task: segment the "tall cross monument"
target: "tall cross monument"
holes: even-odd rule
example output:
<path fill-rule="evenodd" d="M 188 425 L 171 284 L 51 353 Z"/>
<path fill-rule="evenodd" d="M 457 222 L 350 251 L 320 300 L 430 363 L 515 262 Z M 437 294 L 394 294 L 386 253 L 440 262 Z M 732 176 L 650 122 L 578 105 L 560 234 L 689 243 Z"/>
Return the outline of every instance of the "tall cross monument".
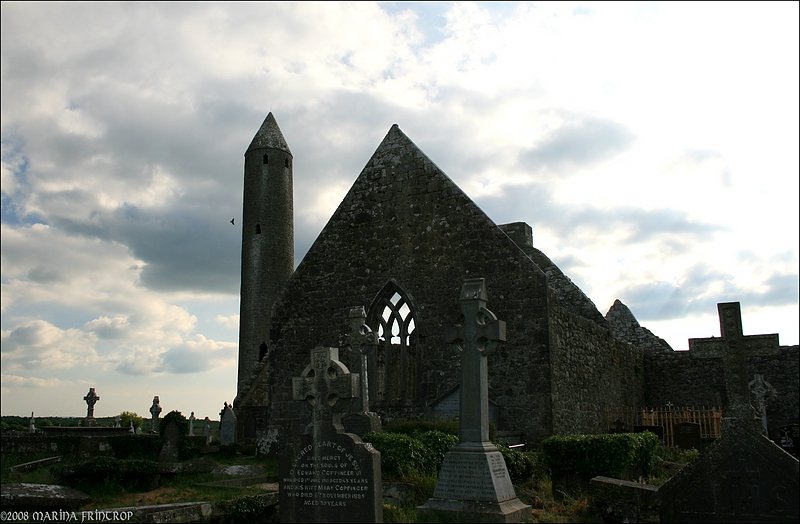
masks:
<path fill-rule="evenodd" d="M 689 347 L 691 354 L 696 358 L 722 358 L 724 381 L 727 399 L 723 422 L 723 430 L 733 424 L 743 423 L 748 425 L 757 422 L 754 427 L 761 428 L 761 423 L 757 419 L 750 399 L 747 356 L 765 356 L 777 353 L 780 347 L 778 334 L 753 335 L 743 336 L 740 302 L 718 303 L 718 309 L 721 337 L 689 339 Z"/>
<path fill-rule="evenodd" d="M 418 511 L 422 518 L 447 521 L 452 519 L 465 522 L 525 522 L 530 518 L 531 508 L 520 501 L 517 497 L 501 452 L 488 439 L 488 379 L 487 356 L 491 354 L 499 342 L 505 341 L 505 322 L 498 319 L 487 307 L 487 293 L 484 278 L 465 279 L 461 290 L 460 299 L 463 323 L 448 331 L 446 338 L 461 354 L 460 415 L 459 443 L 452 447 L 445 456 L 433 496 Z"/>

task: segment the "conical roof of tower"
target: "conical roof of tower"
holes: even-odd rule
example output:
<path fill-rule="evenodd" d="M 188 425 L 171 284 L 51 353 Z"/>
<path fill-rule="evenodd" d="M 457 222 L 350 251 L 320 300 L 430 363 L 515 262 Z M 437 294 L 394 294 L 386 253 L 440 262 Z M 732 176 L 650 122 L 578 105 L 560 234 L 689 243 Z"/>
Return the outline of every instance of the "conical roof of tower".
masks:
<path fill-rule="evenodd" d="M 262 149 L 267 148 L 276 149 L 284 151 L 290 155 L 292 154 L 272 113 L 270 112 L 265 119 L 252 141 L 247 150 Z"/>

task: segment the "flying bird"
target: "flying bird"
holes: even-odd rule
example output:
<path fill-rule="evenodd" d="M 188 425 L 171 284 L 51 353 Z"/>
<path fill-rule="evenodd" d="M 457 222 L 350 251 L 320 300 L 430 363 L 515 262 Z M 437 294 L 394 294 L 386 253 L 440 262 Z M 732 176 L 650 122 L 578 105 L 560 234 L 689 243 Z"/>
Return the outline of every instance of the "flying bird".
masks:
<path fill-rule="evenodd" d="M 235 225 L 234 223 L 234 219 L 233 217 L 230 221 L 231 224 L 234 225 Z"/>

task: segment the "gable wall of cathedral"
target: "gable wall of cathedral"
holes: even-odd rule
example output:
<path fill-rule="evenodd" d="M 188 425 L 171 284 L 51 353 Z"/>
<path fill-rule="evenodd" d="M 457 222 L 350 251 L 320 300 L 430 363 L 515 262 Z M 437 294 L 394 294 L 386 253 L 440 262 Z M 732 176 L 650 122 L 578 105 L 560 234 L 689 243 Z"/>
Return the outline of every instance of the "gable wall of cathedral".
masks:
<path fill-rule="evenodd" d="M 398 136 L 398 147 L 394 148 L 390 132 L 301 263 L 276 306 L 273 322 L 275 342 L 269 354 L 270 424 L 287 419 L 301 426 L 309 410 L 288 396 L 292 377 L 298 376 L 308 361 L 309 350 L 317 345 L 339 347 L 349 330 L 348 315 L 350 307 L 370 305 L 387 282 L 392 281 L 406 292 L 415 310 L 415 370 L 415 391 L 403 402 L 386 402 L 377 410 L 386 419 L 424 416 L 426 405 L 457 384 L 459 377 L 460 356 L 444 336 L 447 329 L 459 321 L 460 309 L 458 298 L 464 278 L 484 277 L 487 283 L 489 309 L 507 323 L 508 339 L 489 358 L 489 396 L 500 408 L 500 424 L 537 438 L 551 433 L 551 425 L 546 275 L 445 175 L 417 149 L 407 147 L 405 136 Z M 339 359 L 352 367 L 351 356 L 342 351 Z"/>

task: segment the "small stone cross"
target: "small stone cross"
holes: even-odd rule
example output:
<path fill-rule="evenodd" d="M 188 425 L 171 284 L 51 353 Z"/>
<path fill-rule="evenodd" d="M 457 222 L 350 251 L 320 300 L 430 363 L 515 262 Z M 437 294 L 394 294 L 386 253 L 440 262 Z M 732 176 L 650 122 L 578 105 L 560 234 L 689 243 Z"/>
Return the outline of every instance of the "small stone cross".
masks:
<path fill-rule="evenodd" d="M 484 278 L 474 278 L 464 280 L 461 292 L 460 299 L 464 323 L 450 329 L 448 335 L 449 343 L 454 344 L 461 352 L 460 421 L 460 442 L 485 442 L 489 441 L 488 428 L 488 377 L 486 357 L 493 351 L 497 343 L 506 340 L 506 324 L 486 308 L 487 298 Z"/>
<path fill-rule="evenodd" d="M 351 328 L 351 333 L 349 336 L 349 344 L 354 353 L 354 361 L 359 368 L 352 370 L 360 375 L 360 394 L 358 398 L 354 399 L 353 412 L 369 412 L 369 391 L 367 367 L 368 367 L 368 356 L 370 351 L 375 349 L 378 343 L 378 337 L 366 323 L 366 314 L 363 306 L 350 308 L 349 316 Z"/>
<path fill-rule="evenodd" d="M 101 399 L 96 393 L 94 387 L 90 387 L 88 394 L 83 398 L 87 404 L 87 419 L 93 419 L 94 407 L 95 403 Z"/>
<path fill-rule="evenodd" d="M 722 358 L 724 377 L 728 404 L 726 418 L 740 420 L 748 423 L 755 420 L 755 414 L 749 398 L 747 355 L 762 356 L 776 354 L 780 348 L 778 334 L 755 335 L 743 336 L 740 302 L 718 303 L 721 338 L 713 337 L 709 338 L 689 339 L 689 346 L 692 356 L 699 358 Z"/>
<path fill-rule="evenodd" d="M 305 368 L 300 377 L 292 378 L 293 399 L 298 400 L 306 400 L 313 410 L 313 420 L 312 424 L 315 437 L 324 426 L 332 425 L 339 430 L 343 430 L 341 423 L 342 410 L 347 407 L 341 401 L 349 401 L 359 395 L 359 375 L 350 373 L 346 366 L 338 360 L 338 348 L 318 347 L 311 350 L 310 355 L 311 363 Z"/>
<path fill-rule="evenodd" d="M 150 408 L 151 418 L 151 432 L 158 432 L 159 427 L 159 415 L 162 411 L 160 404 L 159 396 L 154 396 L 153 402 Z"/>

